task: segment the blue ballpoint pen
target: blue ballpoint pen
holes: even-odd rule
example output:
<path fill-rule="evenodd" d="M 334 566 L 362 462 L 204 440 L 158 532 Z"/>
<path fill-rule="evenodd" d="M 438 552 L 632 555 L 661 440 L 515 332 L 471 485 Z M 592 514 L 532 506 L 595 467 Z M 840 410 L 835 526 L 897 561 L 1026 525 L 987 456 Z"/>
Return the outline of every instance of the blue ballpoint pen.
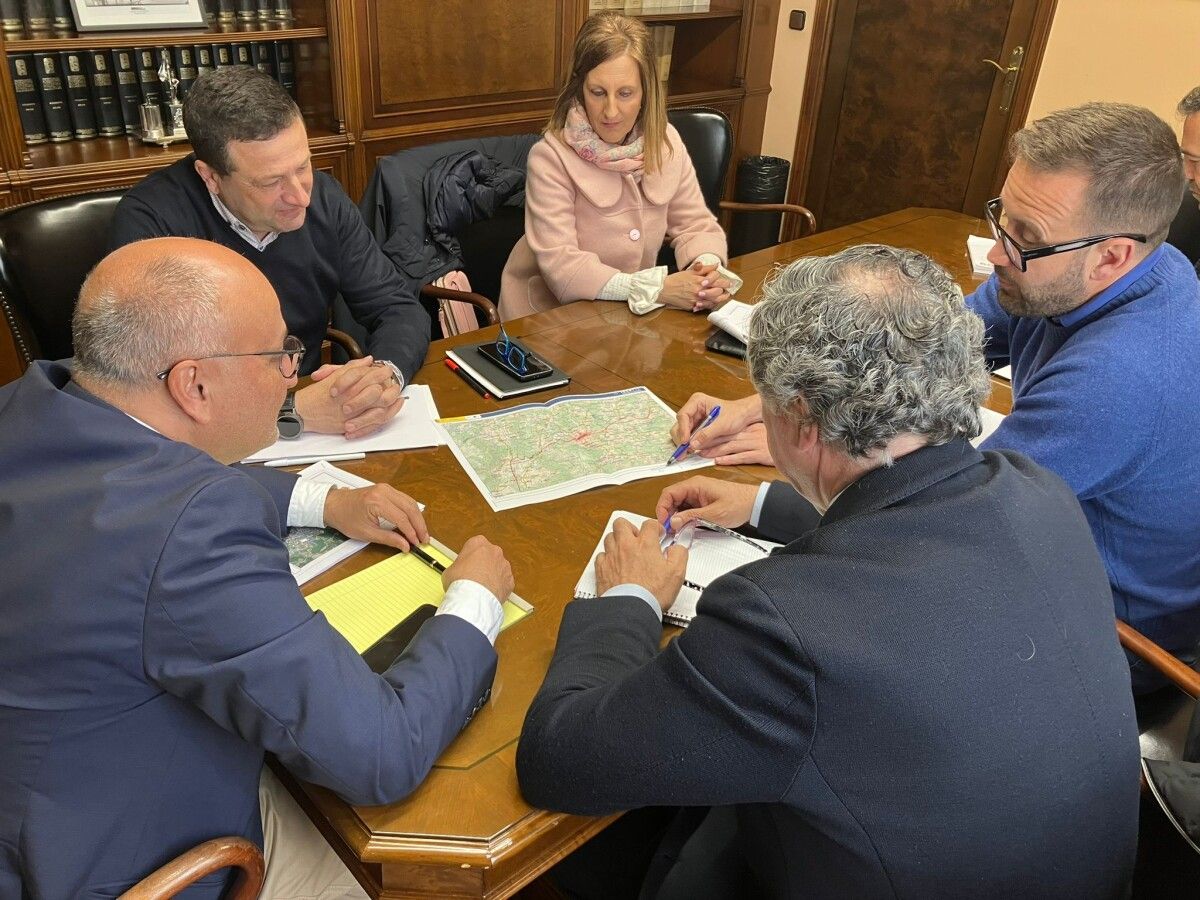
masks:
<path fill-rule="evenodd" d="M 691 437 L 686 441 L 678 446 L 665 465 L 669 466 L 678 461 L 688 450 L 695 435 L 712 424 L 720 413 L 721 407 L 718 405 L 713 407 L 700 426 L 693 432 Z"/>

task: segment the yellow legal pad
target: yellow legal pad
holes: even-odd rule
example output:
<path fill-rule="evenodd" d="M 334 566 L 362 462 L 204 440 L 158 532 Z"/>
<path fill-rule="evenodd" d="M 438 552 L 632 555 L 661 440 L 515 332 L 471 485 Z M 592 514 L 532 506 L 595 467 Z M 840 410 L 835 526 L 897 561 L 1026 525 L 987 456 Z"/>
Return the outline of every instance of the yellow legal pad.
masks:
<path fill-rule="evenodd" d="M 412 554 L 398 553 L 387 559 L 306 597 L 311 608 L 323 612 L 330 623 L 361 653 L 380 640 L 400 622 L 424 604 L 440 605 L 444 595 L 441 574 Z M 528 615 L 533 608 L 515 594 L 504 601 L 502 630 Z M 421 548 L 449 567 L 456 555 L 435 541 Z"/>

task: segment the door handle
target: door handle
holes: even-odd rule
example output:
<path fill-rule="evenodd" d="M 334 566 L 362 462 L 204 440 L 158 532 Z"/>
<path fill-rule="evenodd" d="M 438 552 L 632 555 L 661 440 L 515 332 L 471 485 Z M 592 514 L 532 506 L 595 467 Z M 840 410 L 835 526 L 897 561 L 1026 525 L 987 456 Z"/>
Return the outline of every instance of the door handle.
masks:
<path fill-rule="evenodd" d="M 992 66 L 999 72 L 1004 75 L 1000 99 L 999 111 L 1004 113 L 1010 110 L 1018 79 L 1023 64 L 1024 46 L 1017 46 L 1012 50 L 1007 68 L 993 59 L 984 59 L 983 62 Z"/>

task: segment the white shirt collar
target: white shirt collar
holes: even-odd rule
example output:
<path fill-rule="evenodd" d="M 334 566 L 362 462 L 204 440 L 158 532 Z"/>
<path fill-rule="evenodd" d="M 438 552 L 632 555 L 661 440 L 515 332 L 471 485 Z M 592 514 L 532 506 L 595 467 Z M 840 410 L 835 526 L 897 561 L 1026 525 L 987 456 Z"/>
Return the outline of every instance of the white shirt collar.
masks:
<path fill-rule="evenodd" d="M 255 235 L 253 231 L 232 213 L 225 205 L 216 194 L 210 192 L 210 197 L 219 215 L 237 234 L 253 247 L 261 252 L 279 236 L 280 232 L 276 231 L 270 232 L 260 239 Z"/>

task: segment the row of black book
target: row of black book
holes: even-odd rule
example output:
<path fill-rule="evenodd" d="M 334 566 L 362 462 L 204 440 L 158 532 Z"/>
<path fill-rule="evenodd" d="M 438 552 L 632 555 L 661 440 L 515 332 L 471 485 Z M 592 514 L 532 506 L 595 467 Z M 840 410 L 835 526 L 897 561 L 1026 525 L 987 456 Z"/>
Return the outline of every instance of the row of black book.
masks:
<path fill-rule="evenodd" d="M 178 80 L 178 96 L 182 102 L 197 78 L 207 70 L 236 65 L 252 65 L 276 79 L 294 98 L 296 89 L 292 43 L 286 41 L 248 43 L 184 45 L 167 48 L 130 48 L 12 53 L 8 56 L 21 121 L 27 145 L 140 133 L 140 107 L 144 102 L 160 105 L 165 122 L 171 122 L 166 87 L 159 79 L 159 68 L 165 53 Z"/>
<path fill-rule="evenodd" d="M 32 38 L 74 34 L 76 25 L 71 8 L 71 0 L 0 0 L 0 27 L 7 39 Z M 292 23 L 291 0 L 199 0 L 207 24 L 219 31 L 256 30 L 286 26 Z"/>

